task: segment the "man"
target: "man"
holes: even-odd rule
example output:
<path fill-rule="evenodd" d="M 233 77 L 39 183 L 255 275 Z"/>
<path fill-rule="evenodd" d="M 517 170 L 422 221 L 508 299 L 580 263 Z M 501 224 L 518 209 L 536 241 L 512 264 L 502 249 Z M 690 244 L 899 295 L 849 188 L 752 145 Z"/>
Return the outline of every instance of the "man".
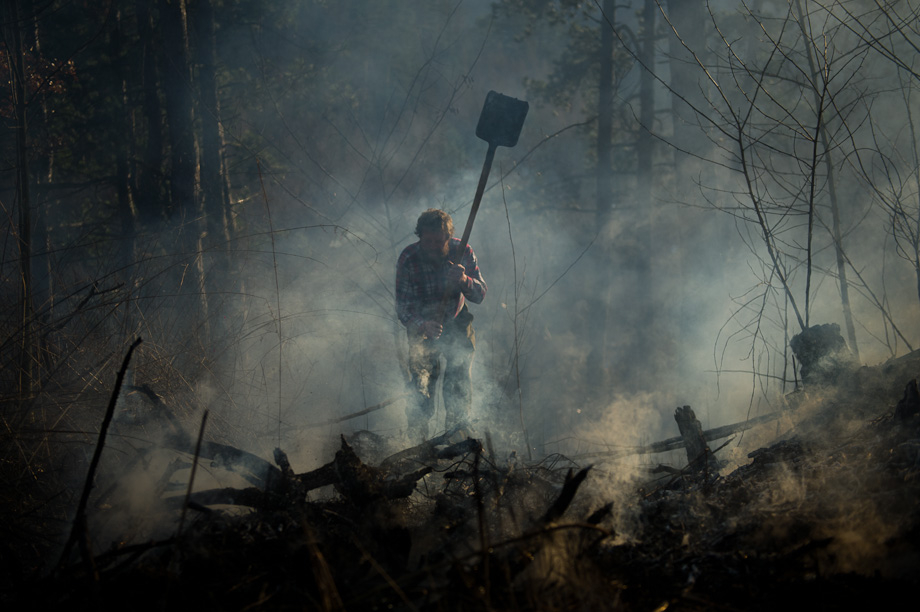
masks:
<path fill-rule="evenodd" d="M 418 444 L 428 438 L 428 423 L 434 412 L 434 394 L 438 378 L 442 375 L 438 356 L 444 356 L 446 363 L 443 373 L 443 392 L 446 415 L 446 428 L 468 425 L 471 411 L 472 393 L 471 369 L 475 343 L 471 314 L 466 303 L 481 303 L 487 289 L 472 249 L 468 246 L 460 253 L 460 240 L 453 237 L 453 223 L 450 215 L 441 210 L 429 209 L 419 216 L 415 230 L 419 240 L 405 248 L 398 259 L 396 277 L 396 308 L 398 318 L 407 329 L 409 345 L 409 371 L 418 392 L 409 401 L 407 411 L 409 440 Z"/>

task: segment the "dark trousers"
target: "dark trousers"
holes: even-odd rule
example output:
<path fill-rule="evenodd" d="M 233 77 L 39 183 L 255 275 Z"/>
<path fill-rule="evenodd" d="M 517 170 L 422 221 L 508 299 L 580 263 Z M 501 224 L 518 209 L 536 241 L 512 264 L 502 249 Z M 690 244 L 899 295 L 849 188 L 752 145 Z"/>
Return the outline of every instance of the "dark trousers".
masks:
<path fill-rule="evenodd" d="M 409 367 L 412 380 L 413 391 L 406 407 L 409 440 L 418 443 L 428 439 L 429 422 L 435 411 L 435 397 L 437 381 L 443 375 L 443 396 L 446 415 L 445 429 L 449 429 L 458 424 L 469 423 L 472 401 L 472 379 L 471 370 L 475 347 L 475 336 L 472 324 L 472 316 L 465 305 L 460 313 L 451 321 L 445 324 L 441 337 L 435 340 L 423 339 L 409 335 Z M 440 359 L 443 355 L 446 365 L 442 371 Z"/>

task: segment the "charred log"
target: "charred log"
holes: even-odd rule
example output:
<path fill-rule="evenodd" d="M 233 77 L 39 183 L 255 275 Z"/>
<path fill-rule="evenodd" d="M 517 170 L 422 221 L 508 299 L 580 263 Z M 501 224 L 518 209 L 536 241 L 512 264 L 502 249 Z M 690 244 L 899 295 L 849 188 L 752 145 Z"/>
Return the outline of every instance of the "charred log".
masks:
<path fill-rule="evenodd" d="M 836 324 L 823 324 L 809 327 L 791 338 L 790 345 L 801 366 L 800 371 L 804 385 L 832 385 L 858 367 L 857 362 L 840 333 L 840 327 Z"/>
<path fill-rule="evenodd" d="M 203 507 L 214 505 L 231 505 L 244 506 L 266 510 L 276 509 L 279 505 L 272 505 L 266 492 L 260 489 L 253 487 L 242 489 L 227 487 L 228 488 L 212 489 L 194 492 L 190 496 L 189 503 L 198 505 L 194 508 L 199 510 Z M 181 504 L 183 498 L 171 498 L 176 506 Z"/>
<path fill-rule="evenodd" d="M 576 493 L 588 474 L 590 467 L 586 467 L 573 476 L 573 470 L 570 469 L 566 475 L 565 482 L 559 496 L 553 504 L 544 515 L 541 522 L 545 524 L 553 522 L 557 520 L 562 516 L 573 500 Z"/>
<path fill-rule="evenodd" d="M 285 508 L 303 502 L 308 492 L 326 486 L 332 486 L 347 500 L 362 507 L 378 499 L 399 499 L 409 496 L 414 491 L 417 481 L 433 470 L 429 465 L 397 478 L 390 478 L 389 472 L 365 465 L 342 436 L 340 448 L 331 462 L 304 474 L 295 474 L 285 453 L 279 449 L 275 449 L 275 457 L 280 466 L 266 479 L 264 488 L 251 487 L 246 489 L 226 488 L 194 492 L 189 500 L 203 506 L 218 504 L 247 506 L 264 510 Z"/>
<path fill-rule="evenodd" d="M 683 406 L 675 409 L 675 417 L 686 448 L 690 473 L 718 474 L 720 467 L 708 445 L 700 423 L 690 406 Z"/>
<path fill-rule="evenodd" d="M 433 468 L 426 466 L 397 480 L 393 481 L 387 479 L 387 472 L 364 464 L 342 436 L 340 449 L 336 454 L 333 463 L 337 479 L 333 484 L 338 492 L 361 507 L 380 498 L 394 499 L 406 497 L 414 491 L 416 481 L 431 472 Z"/>
<path fill-rule="evenodd" d="M 251 484 L 257 487 L 265 487 L 267 479 L 280 477 L 279 469 L 262 458 L 248 452 L 229 445 L 207 441 L 202 441 L 199 458 L 211 460 L 211 467 L 237 472 Z M 137 386 L 127 386 L 128 390 L 138 393 L 155 407 L 156 413 L 164 418 L 169 426 L 170 432 L 165 441 L 165 445 L 176 450 L 191 454 L 195 453 L 196 439 L 190 435 L 156 392 L 148 384 Z"/>
<path fill-rule="evenodd" d="M 461 426 L 457 425 L 444 433 L 419 444 L 394 454 L 386 458 L 381 462 L 380 467 L 383 469 L 393 470 L 397 468 L 400 463 L 407 461 L 428 462 L 438 459 L 438 447 L 449 445 L 451 440 L 460 430 Z"/>

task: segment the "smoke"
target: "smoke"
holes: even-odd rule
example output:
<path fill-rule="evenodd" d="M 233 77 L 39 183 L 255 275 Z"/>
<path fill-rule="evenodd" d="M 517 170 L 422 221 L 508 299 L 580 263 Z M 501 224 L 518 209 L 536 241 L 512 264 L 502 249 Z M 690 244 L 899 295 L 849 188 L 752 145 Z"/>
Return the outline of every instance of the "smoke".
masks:
<path fill-rule="evenodd" d="M 534 38 L 518 43 L 518 23 L 489 22 L 489 2 L 432 3 L 412 8 L 381 3 L 366 14 L 332 3 L 308 3 L 274 23 L 275 7 L 263 18 L 223 24 L 218 55 L 230 74 L 258 75 L 225 85 L 224 118 L 235 203 L 229 269 L 209 271 L 226 290 L 209 302 L 211 345 L 199 347 L 200 313 L 146 277 L 159 274 L 153 257 L 137 265 L 138 293 L 150 308 L 142 323 L 105 330 L 112 338 L 141 327 L 147 336 L 137 358 L 138 385 L 169 380 L 170 408 L 192 423 L 207 409 L 210 435 L 267 458 L 277 446 L 287 451 L 297 472 L 329 462 L 340 435 L 365 430 L 402 442 L 406 426 L 404 399 L 350 421 L 320 425 L 406 394 L 405 333 L 394 315 L 393 290 L 396 256 L 412 240 L 416 216 L 430 206 L 448 210 L 462 231 L 487 147 L 474 133 L 481 104 L 490 89 L 532 102 L 518 146 L 498 149 L 483 203 L 470 239 L 489 288 L 484 304 L 471 306 L 478 340 L 474 365 L 474 428 L 489 435 L 501 456 L 589 455 L 645 444 L 678 434 L 672 415 L 674 406 L 690 404 L 707 429 L 780 409 L 796 375 L 786 346 L 797 325 L 755 223 L 724 126 L 703 122 L 689 157 L 661 144 L 651 176 L 635 177 L 631 145 L 618 150 L 611 215 L 601 220 L 595 199 L 596 134 L 591 109 L 596 92 L 582 81 L 567 107 L 556 107 L 524 84 L 547 78 L 566 51 L 571 30 L 542 24 Z M 915 342 L 920 316 L 912 267 L 895 254 L 888 211 L 848 166 L 839 191 L 847 256 L 866 281 L 852 290 L 861 362 L 878 363 L 906 347 L 877 305 L 883 305 L 910 342 Z M 810 291 L 810 323 L 843 322 L 833 241 L 819 225 Z M 656 125 L 640 127 L 634 122 L 639 68 L 631 62 L 616 94 L 623 133 L 650 129 L 663 140 L 677 137 L 670 92 L 655 84 Z M 798 201 L 791 228 L 776 240 L 798 301 L 806 300 L 802 248 L 807 240 Z M 599 496 L 616 500 L 651 461 L 637 455 L 598 465 Z M 879 95 L 872 118 L 892 142 L 903 146 L 904 100 Z M 132 514 L 157 483 L 132 471 L 117 487 Z M 802 485 L 792 477 L 776 490 L 773 504 L 800 500 Z M 186 252 L 168 274 L 178 287 L 188 279 L 192 259 Z M 748 444 L 758 445 L 783 431 L 771 425 L 745 436 Z M 206 366 L 182 361 L 198 347 L 210 352 Z M 746 462 L 746 447 L 726 449 L 733 466 Z M 915 177 L 886 189 L 916 194 Z M 223 487 L 230 481 L 205 470 L 202 479 Z M 651 201 L 639 198 L 643 181 L 654 185 Z M 151 475 L 163 469 L 162 458 L 144 465 Z M 625 25 L 637 27 L 629 11 L 617 12 Z M 144 439 L 156 443 L 160 434 L 151 424 Z M 866 536 L 854 533 L 848 542 L 869 546 Z M 817 209 L 828 224 L 829 206 L 823 199 Z M 431 431 L 443 430 L 443 413 L 437 413 Z"/>
<path fill-rule="evenodd" d="M 515 149 L 498 149 L 489 189 L 470 239 L 490 289 L 484 304 L 472 307 L 478 343 L 475 364 L 475 419 L 511 445 L 522 445 L 525 435 L 538 453 L 565 437 L 587 448 L 584 431 L 595 430 L 612 445 L 677 434 L 669 411 L 690 403 L 708 428 L 778 409 L 795 376 L 786 346 L 797 325 L 758 235 L 759 228 L 731 213 L 742 188 L 738 174 L 708 164 L 728 151 L 700 137 L 699 157 L 678 160 L 680 175 L 664 175 L 654 202 L 639 202 L 632 178 L 618 185 L 613 213 L 601 229 L 594 213 L 590 130 L 568 128 L 583 119 L 578 108 L 559 109 L 535 98 L 520 141 Z M 254 236 L 242 270 L 246 296 L 227 316 L 236 323 L 233 354 L 219 373 L 221 391 L 204 401 L 230 420 L 245 419 L 250 443 L 264 450 L 276 445 L 304 447 L 304 461 L 320 462 L 336 432 L 366 429 L 398 437 L 405 426 L 400 402 L 349 423 L 314 430 L 310 425 L 369 407 L 406 391 L 400 357 L 405 341 L 393 314 L 392 283 L 396 254 L 410 241 L 416 215 L 432 205 L 452 212 L 459 233 L 465 221 L 486 146 L 473 135 L 480 104 L 489 89 L 526 99 L 523 79 L 544 77 L 566 42 L 564 31 L 541 30 L 542 41 L 552 41 L 533 65 L 518 64 L 511 50 L 528 48 L 495 36 L 481 19 L 484 5 L 466 3 L 455 14 L 440 5 L 404 15 L 400 24 L 385 24 L 378 17 L 317 13 L 304 31 L 322 33 L 308 58 L 323 66 L 322 80 L 363 87 L 368 94 L 348 113 L 335 112 L 325 89 L 297 103 L 282 97 L 277 104 L 298 109 L 299 125 L 279 116 L 265 115 L 266 145 L 292 166 L 289 174 L 275 174 L 266 160 L 267 202 L 255 196 L 237 213 Z M 909 297 L 909 267 L 874 256 L 885 240 L 884 215 L 864 201 L 868 194 L 853 189 L 854 202 L 845 201 L 848 254 L 855 261 L 867 261 L 866 277 L 886 279 L 886 298 L 905 305 L 895 311 L 899 321 L 917 321 L 917 303 Z M 810 321 L 842 323 L 831 249 L 824 229 L 816 251 Z M 878 363 L 890 354 L 892 333 L 864 290 L 853 310 L 862 331 L 861 360 Z M 420 42 L 407 45 L 397 36 L 365 36 L 370 31 L 401 31 L 408 24 L 420 26 Z M 641 432 L 611 419 L 626 404 L 640 416 Z M 800 261 L 792 256 L 794 290 L 801 301 L 805 283 Z M 305 51 L 281 45 L 272 52 L 282 74 L 286 52 L 301 56 Z M 624 100 L 638 83 L 634 65 L 619 94 Z M 323 53 L 332 40 L 351 51 L 347 56 Z M 659 85 L 656 103 L 665 108 L 670 97 Z M 603 334 L 603 352 L 598 354 L 593 341 Z M 271 212 L 274 240 L 266 234 Z M 662 149 L 661 166 L 673 151 Z M 801 245 L 800 232 L 787 238 Z"/>

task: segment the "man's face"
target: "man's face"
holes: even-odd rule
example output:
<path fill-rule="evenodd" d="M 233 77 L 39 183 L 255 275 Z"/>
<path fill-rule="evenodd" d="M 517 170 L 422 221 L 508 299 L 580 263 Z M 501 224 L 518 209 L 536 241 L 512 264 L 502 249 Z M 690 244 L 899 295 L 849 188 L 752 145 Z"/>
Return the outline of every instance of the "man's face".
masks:
<path fill-rule="evenodd" d="M 450 236 L 446 233 L 442 231 L 423 231 L 420 237 L 420 241 L 421 251 L 424 258 L 429 261 L 435 263 L 442 261 L 447 258 L 449 253 L 448 246 Z"/>

